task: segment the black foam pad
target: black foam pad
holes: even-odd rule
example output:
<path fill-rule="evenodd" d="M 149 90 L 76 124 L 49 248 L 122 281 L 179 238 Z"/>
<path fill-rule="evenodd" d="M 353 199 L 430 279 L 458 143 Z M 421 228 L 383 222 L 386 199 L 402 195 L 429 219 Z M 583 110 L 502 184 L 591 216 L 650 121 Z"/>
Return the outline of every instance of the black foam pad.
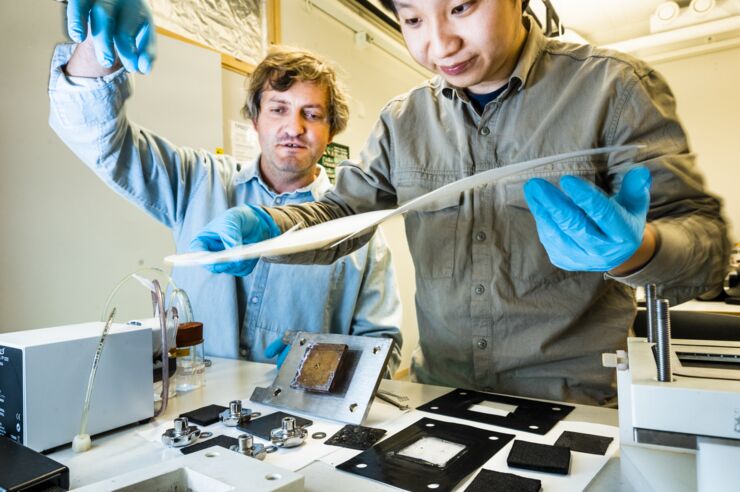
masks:
<path fill-rule="evenodd" d="M 370 448 L 386 434 L 386 430 L 355 425 L 346 425 L 323 444 L 338 446 L 363 451 Z"/>
<path fill-rule="evenodd" d="M 180 414 L 180 417 L 186 417 L 189 422 L 202 426 L 207 426 L 220 421 L 219 414 L 228 408 L 218 405 L 213 404 Z"/>
<path fill-rule="evenodd" d="M 522 477 L 514 474 L 503 473 L 485 469 L 481 469 L 479 473 L 466 489 L 466 492 L 540 492 L 541 488 L 541 481 L 539 480 Z"/>
<path fill-rule="evenodd" d="M 555 443 L 556 446 L 561 446 L 566 447 L 573 451 L 599 455 L 604 455 L 613 439 L 609 437 L 580 433 L 576 432 L 564 431 L 560 436 Z"/>
<path fill-rule="evenodd" d="M 507 464 L 512 467 L 565 475 L 569 473 L 571 453 L 570 448 L 559 446 L 553 446 L 518 440 L 515 440 L 507 459 Z"/>

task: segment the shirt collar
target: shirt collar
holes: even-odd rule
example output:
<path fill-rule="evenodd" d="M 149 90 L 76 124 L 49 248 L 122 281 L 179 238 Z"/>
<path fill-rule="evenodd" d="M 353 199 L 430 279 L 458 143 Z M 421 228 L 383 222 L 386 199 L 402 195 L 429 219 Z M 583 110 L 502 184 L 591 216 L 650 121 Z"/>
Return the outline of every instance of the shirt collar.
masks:
<path fill-rule="evenodd" d="M 301 194 L 310 193 L 315 201 L 320 199 L 332 186 L 325 169 L 318 164 L 319 174 L 314 181 L 304 187 L 295 190 L 291 192 L 279 194 L 265 183 L 262 177 L 259 167 L 260 155 L 257 158 L 251 161 L 238 163 L 241 168 L 237 173 L 234 179 L 234 183 L 238 185 L 244 183 L 254 180 L 267 192 L 272 196 L 283 195 L 289 197 L 297 196 Z"/>
<path fill-rule="evenodd" d="M 540 27 L 529 16 L 525 16 L 523 20 L 525 28 L 528 32 L 525 43 L 516 65 L 509 78 L 509 87 L 520 92 L 526 85 L 527 79 L 533 67 L 540 55 L 546 42 L 544 35 Z M 463 89 L 454 86 L 450 84 L 440 76 L 436 76 L 433 82 L 433 86 L 437 88 L 439 92 L 447 98 L 452 99 L 456 97 L 466 102 L 470 100 Z"/>

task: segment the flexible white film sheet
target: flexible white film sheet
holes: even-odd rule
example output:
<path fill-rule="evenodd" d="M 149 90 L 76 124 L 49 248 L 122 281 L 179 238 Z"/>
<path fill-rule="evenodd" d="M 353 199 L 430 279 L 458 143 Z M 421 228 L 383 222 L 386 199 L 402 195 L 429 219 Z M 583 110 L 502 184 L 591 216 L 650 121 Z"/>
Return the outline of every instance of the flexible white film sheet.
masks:
<path fill-rule="evenodd" d="M 513 164 L 483 172 L 461 179 L 418 197 L 394 209 L 380 210 L 344 217 L 302 229 L 292 230 L 269 240 L 216 252 L 199 252 L 171 255 L 165 258 L 165 262 L 179 266 L 214 264 L 230 262 L 267 256 L 280 256 L 314 250 L 337 245 L 343 241 L 367 231 L 393 217 L 410 211 L 422 209 L 431 204 L 441 200 L 446 200 L 470 189 L 490 184 L 507 177 L 521 174 L 538 167 L 562 161 L 586 156 L 619 153 L 633 154 L 641 147 L 636 145 L 626 145 L 583 150 L 550 156 Z"/>

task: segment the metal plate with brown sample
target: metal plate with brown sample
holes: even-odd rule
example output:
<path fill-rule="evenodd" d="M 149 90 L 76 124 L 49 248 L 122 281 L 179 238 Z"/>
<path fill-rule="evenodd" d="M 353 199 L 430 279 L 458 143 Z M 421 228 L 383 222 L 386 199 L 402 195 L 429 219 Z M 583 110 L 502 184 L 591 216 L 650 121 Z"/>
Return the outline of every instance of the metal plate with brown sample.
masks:
<path fill-rule="evenodd" d="M 308 346 L 290 386 L 291 388 L 324 393 L 328 393 L 333 390 L 336 377 L 341 369 L 343 358 L 348 349 L 347 344 L 316 343 Z"/>
<path fill-rule="evenodd" d="M 251 401 L 289 411 L 312 415 L 345 423 L 359 425 L 364 421 L 387 364 L 393 342 L 390 338 L 299 332 L 293 338 L 290 351 L 271 385 L 266 387 L 256 387 L 250 398 Z M 323 392 L 310 389 L 308 373 L 304 379 L 301 367 L 308 358 L 315 347 L 320 345 L 346 347 L 332 379 L 330 392 Z M 321 373 L 326 376 L 328 371 Z M 328 356 L 328 360 L 335 360 Z"/>

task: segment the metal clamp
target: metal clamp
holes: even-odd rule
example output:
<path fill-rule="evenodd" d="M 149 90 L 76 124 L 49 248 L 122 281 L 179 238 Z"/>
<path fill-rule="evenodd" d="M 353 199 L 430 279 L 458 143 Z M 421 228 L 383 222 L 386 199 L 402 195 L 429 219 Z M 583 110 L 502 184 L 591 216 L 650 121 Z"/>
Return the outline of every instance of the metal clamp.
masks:
<path fill-rule="evenodd" d="M 188 419 L 185 417 L 181 417 L 174 419 L 174 427 L 166 430 L 161 437 L 163 444 L 169 447 L 182 447 L 194 443 L 200 437 L 201 433 L 200 429 L 198 427 L 189 425 Z"/>
<path fill-rule="evenodd" d="M 282 424 L 281 428 L 273 429 L 270 434 L 271 438 L 271 442 L 277 446 L 288 448 L 300 446 L 306 439 L 308 432 L 306 429 L 296 426 L 296 420 L 292 417 L 284 417 L 282 420 Z"/>
<path fill-rule="evenodd" d="M 227 426 L 234 427 L 248 423 L 253 417 L 259 416 L 259 414 L 255 412 L 253 413 L 250 409 L 244 408 L 243 410 L 241 400 L 235 400 L 230 402 L 228 409 L 223 411 L 219 415 L 222 423 Z"/>
<path fill-rule="evenodd" d="M 252 435 L 243 434 L 238 436 L 238 444 L 230 446 L 230 450 L 234 451 L 247 456 L 260 460 L 264 460 L 267 453 L 264 444 L 254 443 Z"/>

